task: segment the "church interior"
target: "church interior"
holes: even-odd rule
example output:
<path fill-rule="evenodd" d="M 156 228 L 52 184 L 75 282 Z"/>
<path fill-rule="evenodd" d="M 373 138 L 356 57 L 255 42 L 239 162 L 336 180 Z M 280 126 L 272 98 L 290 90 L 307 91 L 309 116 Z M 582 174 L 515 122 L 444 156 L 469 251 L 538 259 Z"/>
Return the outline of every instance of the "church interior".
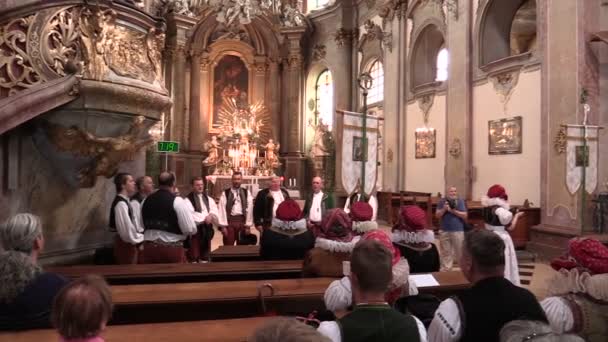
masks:
<path fill-rule="evenodd" d="M 523 335 L 570 334 L 575 337 L 558 341 L 608 342 L 608 0 L 6 0 L 0 2 L 0 209 L 0 254 L 14 250 L 32 256 L 15 274 L 47 273 L 76 282 L 62 288 L 45 320 L 40 326 L 17 323 L 11 276 L 1 276 L 0 293 L 0 341 L 57 340 L 64 328 L 54 309 L 69 298 L 68 287 L 89 285 L 111 291 L 113 311 L 90 341 L 300 341 L 255 333 L 275 316 L 292 317 L 318 329 L 319 338 L 301 341 L 381 341 L 375 338 L 355 338 L 345 318 L 361 309 L 361 266 L 353 251 L 366 252 L 364 241 L 389 239 L 385 250 L 406 263 L 405 291 L 389 307 L 425 326 L 415 333 L 419 341 L 503 341 L 503 322 L 485 336 L 474 332 L 474 317 L 449 337 L 439 332 L 445 303 L 476 288 L 478 279 L 469 275 L 465 255 L 473 259 L 470 273 L 485 268 L 477 265 L 474 232 L 495 231 L 493 236 L 477 236 L 480 241 L 498 237 L 505 279 L 531 293 L 544 311 L 537 330 Z M 309 272 L 327 241 L 329 254 L 347 253 L 336 265 L 337 273 Z M 348 310 L 328 301 L 333 285 L 342 278 L 348 281 Z M 557 296 L 572 298 L 573 313 L 555 319 Z M 328 331 L 320 312 L 333 312 L 338 338 Z M 159 261 L 165 250 L 179 250 L 178 261 Z M 13 256 L 4 254 L 0 267 L 8 275 Z M 299 254 L 288 250 L 296 240 L 309 246 Z M 399 262 L 392 262 L 392 285 L 396 281 Z M 324 256 L 327 269 L 334 255 Z"/>

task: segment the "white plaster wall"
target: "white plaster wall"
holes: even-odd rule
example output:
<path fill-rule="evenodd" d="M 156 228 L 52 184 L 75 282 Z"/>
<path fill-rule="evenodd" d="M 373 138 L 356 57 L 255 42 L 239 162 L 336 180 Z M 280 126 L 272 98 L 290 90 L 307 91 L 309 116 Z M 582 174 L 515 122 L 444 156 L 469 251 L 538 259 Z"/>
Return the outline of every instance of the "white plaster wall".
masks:
<path fill-rule="evenodd" d="M 405 190 L 410 191 L 430 192 L 434 194 L 438 192 L 444 193 L 444 180 L 446 148 L 445 149 L 446 123 L 446 95 L 435 96 L 434 102 L 429 114 L 429 128 L 435 128 L 436 132 L 436 158 L 415 159 L 415 132 L 416 128 L 424 127 L 423 115 L 417 103 L 409 104 L 407 108 L 406 131 L 406 185 Z"/>
<path fill-rule="evenodd" d="M 489 186 L 498 183 L 506 188 L 511 204 L 522 204 L 524 200 L 528 199 L 536 205 L 540 205 L 540 169 L 541 95 L 540 70 L 527 73 L 520 73 L 519 81 L 508 103 L 506 114 L 492 84 L 488 83 L 474 87 L 473 92 L 473 165 L 476 170 L 476 176 L 473 180 L 473 190 L 472 197 L 475 201 L 485 194 Z M 522 154 L 500 155 L 488 155 L 488 121 L 515 116 L 522 116 L 523 134 Z"/>

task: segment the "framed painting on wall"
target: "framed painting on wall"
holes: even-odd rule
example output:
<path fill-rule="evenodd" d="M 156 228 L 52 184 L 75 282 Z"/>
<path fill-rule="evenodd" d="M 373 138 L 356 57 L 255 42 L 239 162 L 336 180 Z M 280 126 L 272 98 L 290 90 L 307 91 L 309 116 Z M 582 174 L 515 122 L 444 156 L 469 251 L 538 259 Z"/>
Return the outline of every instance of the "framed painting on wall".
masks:
<path fill-rule="evenodd" d="M 224 98 L 233 98 L 238 106 L 248 106 L 249 102 L 249 72 L 245 64 L 241 58 L 235 55 L 224 55 L 213 69 L 213 115 L 212 122 L 214 129 L 220 125 L 219 118 L 219 111 L 223 103 Z"/>
<path fill-rule="evenodd" d="M 497 120 L 490 120 L 488 123 L 489 135 L 488 133 L 489 143 L 489 155 L 512 154 L 522 153 L 522 119 L 521 115 L 516 117 L 508 118 Z"/>
<path fill-rule="evenodd" d="M 428 129 L 416 130 L 415 135 L 415 159 L 431 158 L 435 158 L 436 140 L 436 133 L 435 129 Z"/>

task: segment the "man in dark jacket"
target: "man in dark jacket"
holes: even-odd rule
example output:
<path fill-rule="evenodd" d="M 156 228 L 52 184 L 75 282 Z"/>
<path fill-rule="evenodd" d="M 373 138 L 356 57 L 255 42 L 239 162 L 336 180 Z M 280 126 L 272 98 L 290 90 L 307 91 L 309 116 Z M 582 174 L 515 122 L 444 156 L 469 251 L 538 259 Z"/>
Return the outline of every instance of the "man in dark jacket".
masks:
<path fill-rule="evenodd" d="M 429 341 L 447 342 L 462 341 L 470 341 L 499 342 L 499 332 L 506 323 L 515 320 L 522 319 L 548 322 L 545 314 L 540 304 L 531 292 L 515 285 L 504 277 L 505 262 L 504 243 L 500 237 L 491 231 L 483 229 L 470 231 L 465 236 L 461 258 L 459 264 L 464 275 L 473 284 L 471 288 L 455 297 L 443 301 L 437 310 L 429 328 Z"/>
<path fill-rule="evenodd" d="M 273 217 L 275 217 L 278 206 L 285 200 L 290 198 L 287 190 L 281 187 L 281 178 L 275 175 L 271 180 L 270 187 L 259 191 L 255 199 L 253 210 L 253 218 L 256 229 L 261 232 L 271 226 Z"/>
<path fill-rule="evenodd" d="M 327 211 L 335 207 L 334 199 L 332 195 L 323 192 L 323 179 L 320 177 L 314 177 L 312 180 L 312 192 L 306 199 L 303 211 L 303 214 L 307 221 L 309 228 L 316 226 L 320 226 L 322 220 Z"/>

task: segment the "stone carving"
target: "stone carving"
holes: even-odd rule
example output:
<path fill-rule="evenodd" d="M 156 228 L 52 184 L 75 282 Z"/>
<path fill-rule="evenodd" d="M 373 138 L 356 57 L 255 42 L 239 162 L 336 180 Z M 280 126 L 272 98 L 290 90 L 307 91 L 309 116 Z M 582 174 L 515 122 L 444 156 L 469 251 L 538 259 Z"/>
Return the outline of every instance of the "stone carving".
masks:
<path fill-rule="evenodd" d="M 407 10 L 407 0 L 390 0 L 384 4 L 379 10 L 379 15 L 382 19 L 383 27 L 386 27 L 386 24 L 393 21 L 395 17 L 400 20 L 404 17 Z"/>
<path fill-rule="evenodd" d="M 496 92 L 499 96 L 499 98 L 504 107 L 504 111 L 506 112 L 506 108 L 512 94 L 518 81 L 519 76 L 520 68 L 514 70 L 510 70 L 492 75 L 489 75 L 489 79 L 493 85 Z"/>
<path fill-rule="evenodd" d="M 216 41 L 229 39 L 230 40 L 242 41 L 251 45 L 251 41 L 250 36 L 246 29 L 241 25 L 227 26 L 221 23 L 216 27 L 214 32 L 210 36 L 210 44 Z"/>
<path fill-rule="evenodd" d="M 194 6 L 193 6 L 192 2 L 196 2 L 196 0 L 160 0 L 156 6 L 156 15 L 163 17 L 169 13 L 173 13 L 190 17 L 195 17 L 195 14 L 193 10 Z"/>
<path fill-rule="evenodd" d="M 367 20 L 364 24 L 364 27 L 366 31 L 362 36 L 359 42 L 359 50 L 361 51 L 365 43 L 371 41 L 376 40 L 380 41 L 381 45 L 387 48 L 392 53 L 392 34 L 389 32 L 383 32 L 382 28 L 371 20 Z"/>
<path fill-rule="evenodd" d="M 334 34 L 334 38 L 335 42 L 338 47 L 343 47 L 345 46 L 347 42 L 357 39 L 358 35 L 358 34 L 357 30 L 351 30 L 343 28 L 339 28 Z"/>
<path fill-rule="evenodd" d="M 417 102 L 423 114 L 423 118 L 425 125 L 428 124 L 428 119 L 430 110 L 434 102 L 435 93 L 429 93 L 421 96 L 417 98 Z"/>
<path fill-rule="evenodd" d="M 315 44 L 314 48 L 313 46 L 312 56 L 312 60 L 316 62 L 326 57 L 326 46 L 322 44 Z"/>
<path fill-rule="evenodd" d="M 83 12 L 80 23 L 80 27 L 83 33 L 82 40 L 87 50 L 89 66 L 85 75 L 94 79 L 100 80 L 104 78 L 109 70 L 121 76 L 140 80 L 150 83 L 162 80 L 161 56 L 165 41 L 164 29 L 151 28 L 146 34 L 121 26 L 116 25 L 116 13 L 112 10 L 102 10 L 98 8 L 88 7 Z"/>
<path fill-rule="evenodd" d="M 393 162 L 394 154 L 392 148 L 388 148 L 387 153 L 387 161 L 388 163 L 392 163 Z"/>
<path fill-rule="evenodd" d="M 375 4 L 376 4 L 376 0 L 366 0 L 366 4 L 368 9 L 370 9 L 374 8 Z"/>
<path fill-rule="evenodd" d="M 323 157 L 331 155 L 331 150 L 330 137 L 331 133 L 329 130 L 328 125 L 324 124 L 320 117 L 318 124 L 314 125 L 310 119 L 309 126 L 313 128 L 315 131 L 313 138 L 313 142 L 309 153 L 311 158 L 319 157 Z"/>
<path fill-rule="evenodd" d="M 281 16 L 281 22 L 283 26 L 288 27 L 298 27 L 304 25 L 305 17 L 300 11 L 297 7 L 293 7 L 288 3 L 284 5 L 283 10 Z"/>
<path fill-rule="evenodd" d="M 66 73 L 64 69 L 67 63 L 78 61 L 80 70 L 83 64 L 81 55 L 82 51 L 79 31 L 77 28 L 77 22 L 78 18 L 73 16 L 79 12 L 73 9 L 60 12 L 51 18 L 48 25 L 48 33 L 42 41 L 44 46 L 43 51 L 47 64 L 60 76 L 65 76 Z"/>
<path fill-rule="evenodd" d="M 34 15 L 13 20 L 9 22 L 1 28 L 0 33 L 0 98 L 8 97 L 22 90 L 29 88 L 34 85 L 41 83 L 43 77 L 32 67 L 32 62 L 22 43 L 26 41 L 28 30 L 34 19 Z M 39 43 L 39 38 L 36 42 Z"/>
<path fill-rule="evenodd" d="M 449 149 L 449 153 L 452 157 L 457 158 L 461 155 L 462 146 L 461 143 L 460 139 L 456 138 L 454 138 L 451 143 Z"/>
<path fill-rule="evenodd" d="M 567 140 L 566 127 L 561 126 L 554 139 L 553 144 L 555 149 L 558 154 L 562 154 L 566 152 L 567 142 Z"/>
<path fill-rule="evenodd" d="M 75 126 L 69 128 L 48 122 L 43 125 L 50 140 L 59 150 L 71 153 L 79 156 L 92 158 L 92 160 L 79 170 L 78 177 L 80 187 L 92 187 L 95 183 L 97 176 L 113 177 L 118 170 L 118 165 L 122 162 L 128 160 L 133 160 L 135 153 L 154 141 L 148 137 L 142 139 L 145 127 L 144 123 L 145 119 L 143 116 L 136 116 L 133 121 L 128 131 L 125 135 L 114 137 L 98 137 Z"/>
<path fill-rule="evenodd" d="M 446 11 L 452 14 L 454 19 L 458 21 L 459 13 L 459 1 L 457 0 L 444 0 L 443 5 Z"/>

